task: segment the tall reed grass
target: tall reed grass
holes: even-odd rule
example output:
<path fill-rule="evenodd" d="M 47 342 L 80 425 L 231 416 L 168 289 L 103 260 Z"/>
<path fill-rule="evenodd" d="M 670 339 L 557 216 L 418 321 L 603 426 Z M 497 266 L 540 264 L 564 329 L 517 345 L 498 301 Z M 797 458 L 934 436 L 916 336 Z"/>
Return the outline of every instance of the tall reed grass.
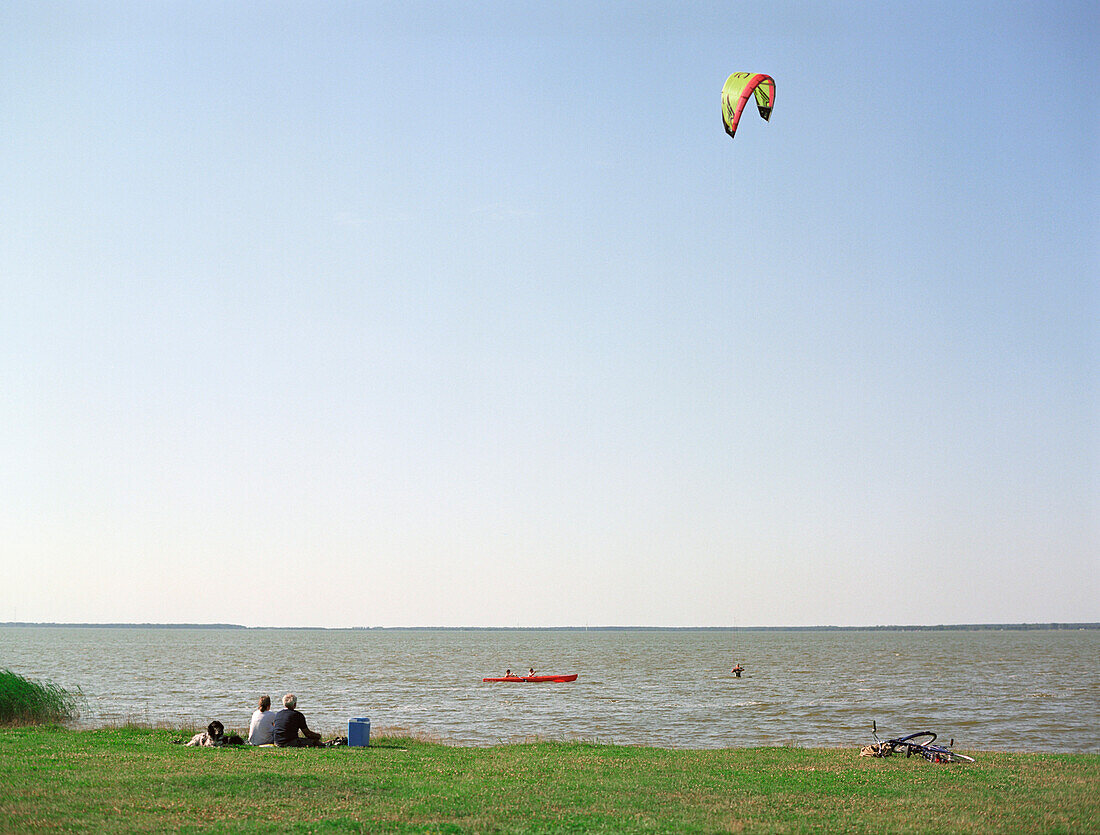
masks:
<path fill-rule="evenodd" d="M 29 680 L 9 670 L 0 670 L 0 726 L 30 725 L 71 720 L 77 718 L 80 692 L 73 693 L 51 682 L 41 682 Z"/>

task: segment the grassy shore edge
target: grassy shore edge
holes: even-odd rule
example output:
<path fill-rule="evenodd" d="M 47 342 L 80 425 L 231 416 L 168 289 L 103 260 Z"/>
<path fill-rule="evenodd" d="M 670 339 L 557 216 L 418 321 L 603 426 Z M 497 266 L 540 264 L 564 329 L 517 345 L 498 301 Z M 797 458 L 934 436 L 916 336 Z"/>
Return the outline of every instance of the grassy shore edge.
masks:
<path fill-rule="evenodd" d="M 125 727 L 77 731 L 56 725 L 0 730 L 0 831 L 155 831 L 181 829 L 232 831 L 649 832 L 756 832 L 859 831 L 1064 832 L 1097 831 L 1100 818 L 1100 755 L 978 752 L 976 765 L 938 766 L 916 758 L 867 759 L 853 749 L 770 748 L 675 750 L 578 742 L 548 742 L 478 748 L 446 745 L 407 737 L 374 737 L 371 748 L 306 750 L 234 748 L 200 749 L 170 744 L 187 731 Z"/>

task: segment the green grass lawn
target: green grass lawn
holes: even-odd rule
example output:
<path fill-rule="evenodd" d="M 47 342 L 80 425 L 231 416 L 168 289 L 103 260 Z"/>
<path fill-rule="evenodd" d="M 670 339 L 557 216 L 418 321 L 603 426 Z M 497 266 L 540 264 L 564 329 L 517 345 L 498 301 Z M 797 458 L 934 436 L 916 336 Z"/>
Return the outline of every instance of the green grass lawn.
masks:
<path fill-rule="evenodd" d="M 776 832 L 829 831 L 904 832 L 1100 832 L 1100 755 L 981 753 L 975 765 L 934 765 L 918 758 L 860 758 L 857 750 L 770 748 L 686 751 L 562 742 L 480 748 L 456 747 L 407 739 L 375 738 L 371 748 L 304 750 L 235 748 L 201 749 L 169 744 L 185 733 L 131 728 L 80 731 L 41 726 L 0 731 L 0 832 L 173 830 L 345 832 Z"/>

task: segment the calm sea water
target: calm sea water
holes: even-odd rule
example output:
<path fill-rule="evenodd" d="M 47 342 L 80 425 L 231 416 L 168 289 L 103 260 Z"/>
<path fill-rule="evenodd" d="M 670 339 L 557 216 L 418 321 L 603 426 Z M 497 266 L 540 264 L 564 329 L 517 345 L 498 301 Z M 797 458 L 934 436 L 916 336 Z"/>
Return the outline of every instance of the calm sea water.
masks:
<path fill-rule="evenodd" d="M 312 728 L 331 733 L 356 716 L 370 716 L 374 732 L 385 729 L 422 733 L 455 743 L 484 745 L 533 739 L 576 739 L 682 748 L 782 745 L 845 747 L 868 743 L 872 719 L 890 736 L 931 729 L 963 749 L 1100 752 L 1100 631 L 832 632 L 591 631 L 370 630 L 366 631 L 0 627 L 0 667 L 83 691 L 85 703 L 79 724 L 92 726 L 126 721 L 199 727 L 216 717 L 235 730 L 245 728 L 258 695 L 295 692 Z M 481 678 L 532 666 L 541 673 L 579 673 L 574 684 L 484 684 Z M 735 659 L 747 668 L 741 680 L 729 674 Z"/>

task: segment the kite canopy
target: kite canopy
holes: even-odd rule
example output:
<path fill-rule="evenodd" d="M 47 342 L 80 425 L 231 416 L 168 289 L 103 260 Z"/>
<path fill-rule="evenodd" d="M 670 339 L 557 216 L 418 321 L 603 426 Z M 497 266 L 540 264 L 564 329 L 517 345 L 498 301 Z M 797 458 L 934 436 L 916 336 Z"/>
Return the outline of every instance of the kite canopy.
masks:
<path fill-rule="evenodd" d="M 750 96 L 754 94 L 760 115 L 764 120 L 769 120 L 775 98 L 775 82 L 769 75 L 740 72 L 731 74 L 726 81 L 722 91 L 722 112 L 725 129 L 730 137 L 734 136 L 743 110 Z"/>

